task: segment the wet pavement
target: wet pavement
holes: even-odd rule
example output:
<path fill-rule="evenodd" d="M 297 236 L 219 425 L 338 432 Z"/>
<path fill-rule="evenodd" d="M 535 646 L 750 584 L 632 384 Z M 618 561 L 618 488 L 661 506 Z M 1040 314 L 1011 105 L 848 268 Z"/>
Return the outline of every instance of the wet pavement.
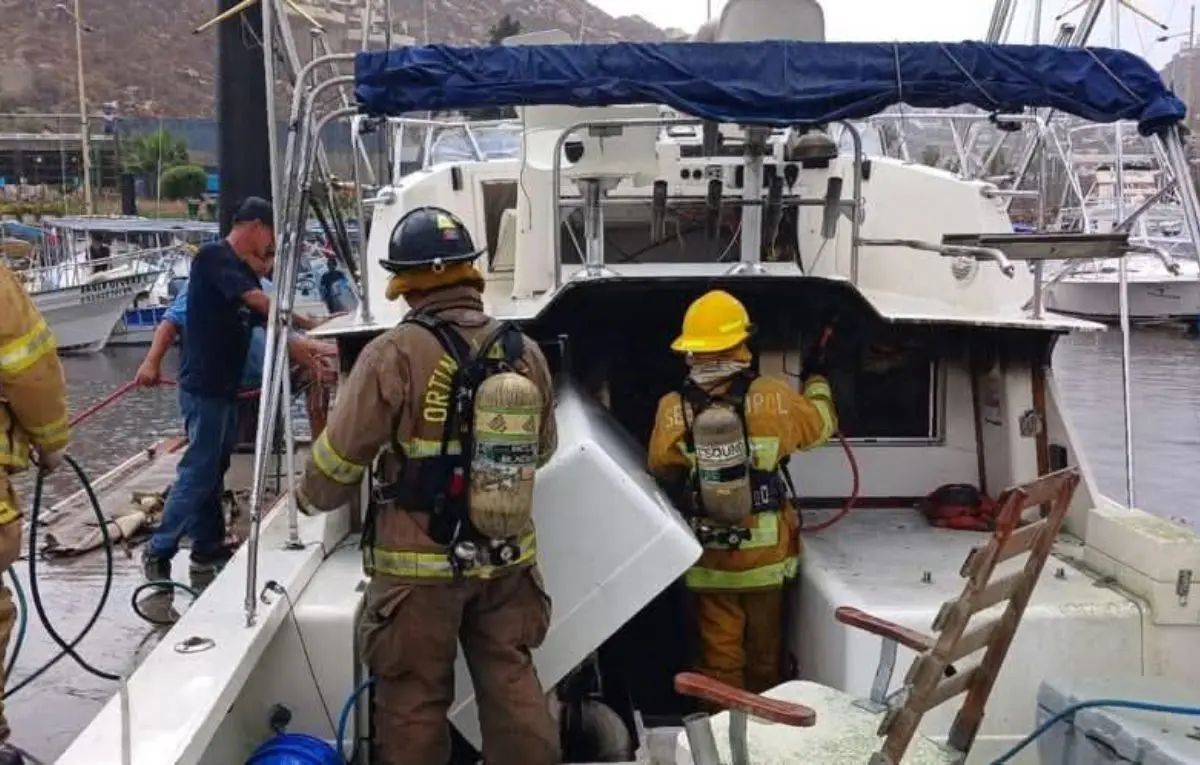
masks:
<path fill-rule="evenodd" d="M 1179 517 L 1200 527 L 1200 510 L 1190 490 L 1200 451 L 1200 341 L 1165 332 L 1141 332 L 1132 337 L 1137 504 L 1158 515 Z M 1060 343 L 1055 355 L 1055 373 L 1094 475 L 1105 493 L 1122 500 L 1125 496 L 1120 337 L 1116 331 L 1071 337 Z M 114 683 L 88 675 L 66 659 L 5 703 L 15 742 L 43 761 L 52 761 L 114 692 Z M 174 390 L 132 392 L 119 403 L 95 415 L 74 432 L 71 452 L 92 476 L 100 476 L 138 450 L 180 430 Z M 141 578 L 135 560 L 117 553 L 113 589 L 103 617 L 79 649 L 84 658 L 106 672 L 125 673 L 135 664 L 138 646 L 153 644 L 154 631 L 131 614 L 128 600 Z M 40 563 L 43 600 L 60 633 L 70 639 L 94 608 L 104 583 L 104 556 L 93 555 L 77 561 Z M 73 411 L 80 411 L 105 397 L 133 376 L 144 348 L 113 348 L 100 355 L 64 358 Z M 58 652 L 37 621 L 33 619 L 9 687 Z M 66 470 L 50 480 L 45 507 L 78 489 Z M 33 495 L 27 477 L 17 483 L 26 501 Z M 28 582 L 27 563 L 17 564 L 22 581 Z"/>

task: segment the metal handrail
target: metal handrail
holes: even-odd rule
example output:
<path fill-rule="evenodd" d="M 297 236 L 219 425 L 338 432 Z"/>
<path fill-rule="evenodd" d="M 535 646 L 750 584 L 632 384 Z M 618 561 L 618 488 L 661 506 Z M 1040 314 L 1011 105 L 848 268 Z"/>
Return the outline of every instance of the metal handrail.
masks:
<path fill-rule="evenodd" d="M 1015 267 L 1006 255 L 998 249 L 989 247 L 941 244 L 911 239 L 862 239 L 858 243 L 865 246 L 884 247 L 904 247 L 920 251 L 934 252 L 946 256 L 964 256 L 978 259 L 983 258 L 995 262 L 1003 274 L 1009 278 L 1013 278 L 1015 274 Z"/>
<path fill-rule="evenodd" d="M 562 243 L 558 233 L 558 227 L 561 223 L 562 191 L 562 162 L 565 144 L 570 136 L 583 129 L 622 127 L 655 127 L 690 126 L 701 125 L 705 121 L 695 118 L 683 118 L 662 117 L 658 118 L 634 118 L 622 120 L 594 120 L 575 123 L 564 128 L 555 142 L 551 173 L 551 186 L 552 220 L 556 222 L 555 234 L 552 238 L 554 258 L 554 288 L 562 287 Z M 860 234 L 862 218 L 862 183 L 863 147 L 861 132 L 850 121 L 840 121 L 838 124 L 848 131 L 852 140 L 854 156 L 852 172 L 851 229 L 851 254 L 850 281 L 857 285 L 858 275 Z M 728 203 L 734 206 L 750 206 L 751 203 L 731 199 Z"/>
<path fill-rule="evenodd" d="M 67 261 L 20 270 L 15 272 L 27 290 L 34 294 L 45 291 L 84 286 L 92 282 L 94 277 L 109 273 L 105 270 L 99 271 L 95 270 L 97 266 L 107 266 L 111 269 L 131 264 L 147 264 L 146 270 L 136 270 L 128 276 L 160 273 L 184 255 L 182 251 L 186 245 L 172 245 L 167 247 L 133 251 L 97 260 Z"/>

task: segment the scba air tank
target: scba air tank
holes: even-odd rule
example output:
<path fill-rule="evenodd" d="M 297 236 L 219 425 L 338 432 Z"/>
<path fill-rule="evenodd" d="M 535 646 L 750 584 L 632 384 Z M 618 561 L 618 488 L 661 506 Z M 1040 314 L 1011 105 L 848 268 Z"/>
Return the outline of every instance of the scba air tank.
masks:
<path fill-rule="evenodd" d="M 731 406 L 721 403 L 712 403 L 695 417 L 692 430 L 692 437 L 695 448 L 697 476 L 701 504 L 705 515 L 712 520 L 728 524 L 740 523 L 752 513 L 753 503 L 750 475 L 750 455 L 742 418 Z"/>
<path fill-rule="evenodd" d="M 474 448 L 470 471 L 471 480 L 468 507 L 469 520 L 480 533 L 492 539 L 510 539 L 523 533 L 529 526 L 532 514 L 534 482 L 539 456 L 543 394 L 531 380 L 515 372 L 502 372 L 488 377 L 479 385 L 474 397 Z"/>

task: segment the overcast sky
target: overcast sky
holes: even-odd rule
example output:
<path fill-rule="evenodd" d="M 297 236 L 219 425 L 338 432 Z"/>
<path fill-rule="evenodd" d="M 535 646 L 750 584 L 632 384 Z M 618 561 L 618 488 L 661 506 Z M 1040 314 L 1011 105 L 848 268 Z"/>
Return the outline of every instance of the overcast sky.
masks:
<path fill-rule="evenodd" d="M 832 40 L 876 41 L 891 40 L 950 40 L 979 39 L 986 33 L 994 4 L 993 0 L 824 0 L 827 39 Z M 1183 39 L 1176 38 L 1166 42 L 1155 42 L 1157 36 L 1188 31 L 1191 2 L 1187 0 L 1132 0 L 1135 6 L 1170 27 L 1167 33 L 1139 17 L 1127 8 L 1122 8 L 1121 47 L 1143 56 L 1160 66 L 1168 61 Z M 640 15 L 661 27 L 674 27 L 693 32 L 706 19 L 707 0 L 590 0 L 611 15 Z M 1013 26 L 1010 42 L 1031 42 L 1034 0 L 1018 0 L 1018 16 Z M 1054 18 L 1075 4 L 1077 0 L 1044 0 L 1043 42 L 1052 39 L 1059 23 Z M 1092 45 L 1112 45 L 1110 11 L 1106 9 L 1092 37 Z M 726 0 L 712 0 L 712 15 L 718 16 Z M 1067 17 L 1077 21 L 1081 12 L 1077 10 Z"/>

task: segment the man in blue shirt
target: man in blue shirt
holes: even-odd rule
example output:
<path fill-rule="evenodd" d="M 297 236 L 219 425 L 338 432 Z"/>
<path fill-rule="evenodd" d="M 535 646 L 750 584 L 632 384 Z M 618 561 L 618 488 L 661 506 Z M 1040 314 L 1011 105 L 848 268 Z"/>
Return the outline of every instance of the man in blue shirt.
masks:
<path fill-rule="evenodd" d="M 193 259 L 188 281 L 186 316 L 191 317 L 181 340 L 182 355 L 178 386 L 188 443 L 164 509 L 162 521 L 143 554 L 143 571 L 150 581 L 171 579 L 171 562 L 185 533 L 192 537 L 191 560 L 193 578 L 222 565 L 232 553 L 225 545 L 225 522 L 219 499 L 236 439 L 236 402 L 242 385 L 253 328 L 263 326 L 271 302 L 260 282 L 273 266 L 274 248 L 273 213 L 269 202 L 252 196 L 235 212 L 232 231 L 225 240 L 204 245 Z M 155 384 L 161 356 L 152 360 L 153 346 L 146 362 L 152 367 L 145 376 L 140 369 L 138 379 L 144 384 Z"/>

